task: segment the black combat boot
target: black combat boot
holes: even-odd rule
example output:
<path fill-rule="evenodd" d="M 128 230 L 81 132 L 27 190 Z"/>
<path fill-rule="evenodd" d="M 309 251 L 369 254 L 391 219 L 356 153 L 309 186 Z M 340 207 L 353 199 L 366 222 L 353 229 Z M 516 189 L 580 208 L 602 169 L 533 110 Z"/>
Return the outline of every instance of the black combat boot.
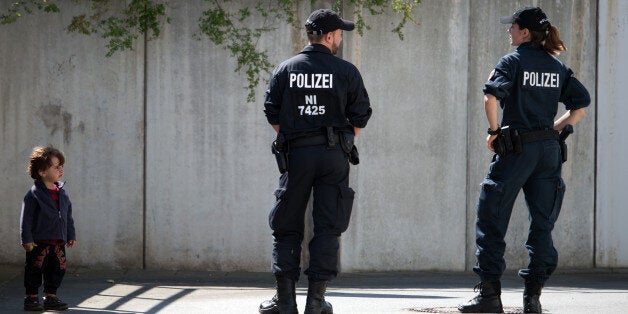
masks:
<path fill-rule="evenodd" d="M 333 310 L 332 306 L 329 302 L 325 301 L 324 295 L 326 291 L 327 281 L 313 281 L 309 280 L 308 292 L 306 302 L 305 310 L 304 314 L 333 314 Z"/>
<path fill-rule="evenodd" d="M 525 283 L 524 295 L 523 296 L 523 305 L 524 313 L 542 313 L 542 309 L 540 301 L 541 290 L 544 285 L 538 282 L 534 282 L 530 281 Z"/>
<path fill-rule="evenodd" d="M 472 299 L 465 303 L 459 305 L 458 310 L 463 313 L 503 313 L 503 308 L 500 296 L 501 296 L 501 285 L 500 281 L 494 281 L 492 282 L 480 282 L 475 286 L 474 291 L 479 291 L 479 293 Z"/>
<path fill-rule="evenodd" d="M 276 279 L 277 285 L 276 289 L 277 291 L 274 297 L 270 300 L 264 301 L 259 308 L 259 313 L 264 314 L 298 314 L 295 290 L 295 281 L 289 278 L 277 276 Z"/>

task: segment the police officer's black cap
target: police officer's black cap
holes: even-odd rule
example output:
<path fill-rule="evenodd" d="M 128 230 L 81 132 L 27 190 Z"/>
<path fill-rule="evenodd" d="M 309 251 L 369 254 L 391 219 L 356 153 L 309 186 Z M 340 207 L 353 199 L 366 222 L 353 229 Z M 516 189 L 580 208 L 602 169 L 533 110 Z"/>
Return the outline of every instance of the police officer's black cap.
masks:
<path fill-rule="evenodd" d="M 312 34 L 319 35 L 324 34 L 340 29 L 347 31 L 352 31 L 355 27 L 354 22 L 342 19 L 338 14 L 331 10 L 327 9 L 320 9 L 311 13 L 305 25 L 307 33 Z"/>
<path fill-rule="evenodd" d="M 526 7 L 517 11 L 511 16 L 505 16 L 500 18 L 500 22 L 504 24 L 518 24 L 520 28 L 526 28 L 530 30 L 539 31 L 548 30 L 549 25 L 551 25 L 546 15 L 541 8 L 537 7 Z"/>

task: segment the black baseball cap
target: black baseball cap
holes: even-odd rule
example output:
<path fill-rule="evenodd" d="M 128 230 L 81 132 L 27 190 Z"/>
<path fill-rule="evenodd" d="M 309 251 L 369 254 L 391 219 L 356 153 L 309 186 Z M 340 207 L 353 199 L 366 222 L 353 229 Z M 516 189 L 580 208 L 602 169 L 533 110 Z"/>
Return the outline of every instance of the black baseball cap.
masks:
<path fill-rule="evenodd" d="M 500 23 L 507 24 L 512 24 L 516 23 L 522 28 L 526 28 L 530 30 L 539 31 L 547 30 L 549 28 L 545 26 L 550 24 L 549 20 L 540 7 L 526 7 L 517 11 L 511 16 L 505 16 L 500 18 Z"/>
<path fill-rule="evenodd" d="M 352 31 L 355 27 L 354 22 L 342 19 L 338 14 L 331 10 L 327 9 L 318 9 L 310 14 L 305 24 L 306 29 L 308 34 L 312 34 L 319 35 L 324 34 L 340 29 L 347 31 Z"/>

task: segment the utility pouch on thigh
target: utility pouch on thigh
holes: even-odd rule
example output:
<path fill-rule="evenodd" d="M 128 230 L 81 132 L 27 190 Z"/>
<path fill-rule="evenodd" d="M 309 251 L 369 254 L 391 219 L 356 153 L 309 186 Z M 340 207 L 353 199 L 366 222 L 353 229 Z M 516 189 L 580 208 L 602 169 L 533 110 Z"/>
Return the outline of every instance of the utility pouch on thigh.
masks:
<path fill-rule="evenodd" d="M 353 189 L 349 187 L 342 187 L 341 185 L 338 198 L 338 209 L 337 227 L 340 232 L 344 232 L 348 227 L 350 220 L 354 198 L 355 193 Z"/>
<path fill-rule="evenodd" d="M 555 198 L 551 214 L 550 214 L 549 218 L 552 222 L 556 221 L 560 213 L 563 201 L 566 188 L 564 181 L 563 182 L 562 178 L 557 181 L 556 187 Z"/>
<path fill-rule="evenodd" d="M 274 193 L 276 199 L 275 203 L 271 209 L 268 219 L 269 219 L 269 223 L 271 230 L 275 230 L 281 224 L 282 210 L 284 206 L 284 199 L 285 195 L 288 185 L 288 173 L 284 172 L 280 177 L 279 181 L 279 185 Z"/>
<path fill-rule="evenodd" d="M 284 137 L 283 134 L 279 133 L 276 140 L 272 143 L 271 147 L 271 151 L 275 156 L 279 172 L 283 174 L 288 170 L 288 153 L 287 142 Z"/>

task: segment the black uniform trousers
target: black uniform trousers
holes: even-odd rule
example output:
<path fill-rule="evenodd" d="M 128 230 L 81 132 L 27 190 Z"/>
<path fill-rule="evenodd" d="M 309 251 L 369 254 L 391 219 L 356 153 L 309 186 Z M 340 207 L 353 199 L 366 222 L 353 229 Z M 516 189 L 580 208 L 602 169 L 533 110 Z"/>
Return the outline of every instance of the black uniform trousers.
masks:
<path fill-rule="evenodd" d="M 301 244 L 304 236 L 304 219 L 306 208 L 310 195 L 313 189 L 313 237 L 309 243 L 309 251 L 310 257 L 309 266 L 305 272 L 309 280 L 329 280 L 335 278 L 338 272 L 338 259 L 339 237 L 347 228 L 349 223 L 354 192 L 348 185 L 349 177 L 349 164 L 345 153 L 337 143 L 334 147 L 319 145 L 290 148 L 289 157 L 289 171 L 281 175 L 279 188 L 274 192 L 278 200 L 268 216 L 274 239 L 271 270 L 276 275 L 298 280 L 300 275 Z"/>
<path fill-rule="evenodd" d="M 478 262 L 474 269 L 483 281 L 496 281 L 500 279 L 506 267 L 504 255 L 506 245 L 504 240 L 515 200 L 520 190 L 523 189 L 527 206 L 529 210 L 530 227 L 526 245 L 530 258 L 528 267 L 519 271 L 519 275 L 527 281 L 543 283 L 548 279 L 557 266 L 558 254 L 554 247 L 551 233 L 560 211 L 565 190 L 565 186 L 561 176 L 562 159 L 558 140 L 544 140 L 523 144 L 523 153 L 517 154 L 513 153 L 497 159 L 491 163 L 489 173 L 482 183 L 477 210 L 476 232 L 477 256 Z"/>
<path fill-rule="evenodd" d="M 42 283 L 42 275 L 43 277 L 44 288 L 43 292 L 49 294 L 56 294 L 57 290 L 61 284 L 66 270 L 66 261 L 65 248 L 64 244 L 56 244 L 58 245 L 37 243 L 33 250 L 26 253 L 25 271 L 24 278 L 24 283 L 26 294 L 31 295 L 38 294 L 38 290 Z"/>

